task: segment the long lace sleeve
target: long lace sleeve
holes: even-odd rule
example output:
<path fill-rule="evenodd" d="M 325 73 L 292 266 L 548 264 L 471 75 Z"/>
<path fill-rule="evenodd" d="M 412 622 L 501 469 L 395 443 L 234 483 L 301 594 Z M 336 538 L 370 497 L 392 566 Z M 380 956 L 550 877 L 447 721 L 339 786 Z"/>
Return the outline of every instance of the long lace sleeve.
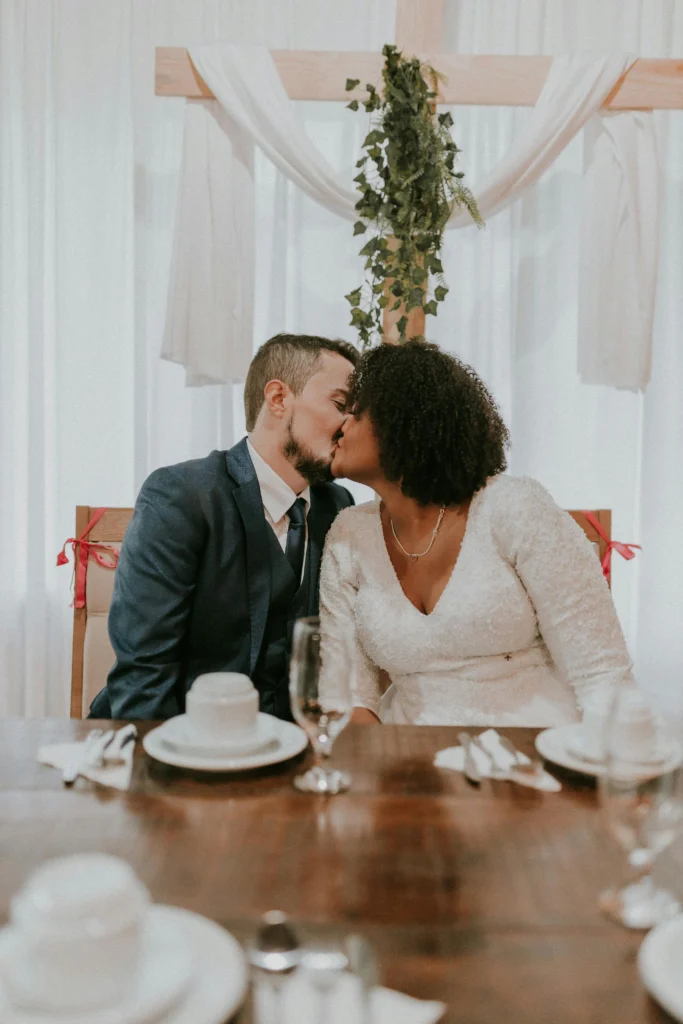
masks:
<path fill-rule="evenodd" d="M 355 510 L 349 509 L 340 513 L 328 533 L 321 567 L 320 584 L 320 607 L 321 631 L 325 642 L 337 644 L 344 636 L 354 663 L 354 685 L 353 706 L 367 708 L 379 716 L 380 702 L 379 670 L 367 656 L 359 639 L 355 611 L 357 587 L 352 544 L 352 538 Z"/>
<path fill-rule="evenodd" d="M 594 551 L 584 533 L 567 512 L 559 507 L 539 482 L 529 478 L 517 478 L 501 491 L 494 515 L 494 533 L 502 552 L 514 568 L 534 605 L 540 633 L 556 666 L 573 687 L 580 707 L 592 690 L 606 683 L 617 683 L 631 676 L 632 664 L 609 590 Z"/>

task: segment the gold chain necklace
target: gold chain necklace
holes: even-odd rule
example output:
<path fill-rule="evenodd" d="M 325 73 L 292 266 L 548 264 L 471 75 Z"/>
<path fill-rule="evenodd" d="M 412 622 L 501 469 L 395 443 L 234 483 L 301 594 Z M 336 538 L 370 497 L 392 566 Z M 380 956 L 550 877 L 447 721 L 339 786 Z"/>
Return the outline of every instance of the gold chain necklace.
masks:
<path fill-rule="evenodd" d="M 437 522 L 434 528 L 430 542 L 425 551 L 418 553 L 411 553 L 406 550 L 401 543 L 396 533 L 392 518 L 389 516 L 392 533 L 395 540 L 402 552 L 414 562 L 420 557 L 423 557 L 428 554 L 432 547 L 438 534 L 441 523 L 445 513 L 445 506 L 441 506 Z"/>

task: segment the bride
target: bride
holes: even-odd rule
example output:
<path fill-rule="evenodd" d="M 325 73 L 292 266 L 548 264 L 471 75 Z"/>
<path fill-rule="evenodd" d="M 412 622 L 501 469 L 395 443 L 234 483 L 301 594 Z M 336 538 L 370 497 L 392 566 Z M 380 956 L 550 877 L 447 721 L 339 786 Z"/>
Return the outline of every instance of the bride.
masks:
<path fill-rule="evenodd" d="M 342 510 L 329 532 L 322 565 L 320 601 L 323 633 L 331 639 L 345 633 L 355 644 L 354 721 L 429 724 L 549 726 L 574 721 L 586 696 L 598 687 L 630 677 L 631 663 L 599 561 L 583 532 L 535 479 L 504 475 L 509 435 L 491 395 L 472 369 L 434 345 L 414 341 L 402 346 L 384 344 L 364 354 L 351 379 L 349 414 L 333 460 L 332 474 L 368 484 L 379 494 L 379 501 Z M 382 697 L 381 669 L 392 682 Z"/>

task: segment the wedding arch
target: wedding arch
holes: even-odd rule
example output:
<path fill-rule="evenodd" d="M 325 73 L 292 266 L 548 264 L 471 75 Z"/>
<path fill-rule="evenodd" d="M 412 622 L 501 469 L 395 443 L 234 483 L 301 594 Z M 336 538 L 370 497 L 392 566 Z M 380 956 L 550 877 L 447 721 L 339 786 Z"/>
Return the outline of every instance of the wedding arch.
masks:
<path fill-rule="evenodd" d="M 641 391 L 649 381 L 658 249 L 657 158 L 652 109 L 683 109 L 683 60 L 645 59 L 626 53 L 543 56 L 469 56 L 438 53 L 444 0 L 397 0 L 396 45 L 433 66 L 441 75 L 438 103 L 533 106 L 533 114 L 499 164 L 480 182 L 470 183 L 483 217 L 489 219 L 532 187 L 581 128 L 586 128 L 576 364 L 582 381 Z M 188 386 L 243 380 L 252 354 L 254 250 L 252 161 L 257 145 L 290 180 L 328 209 L 353 222 L 357 197 L 312 144 L 298 120 L 293 100 L 347 101 L 346 79 L 378 83 L 384 58 L 378 53 L 269 50 L 231 45 L 156 49 L 156 95 L 186 97 L 184 150 L 162 357 L 184 365 Z M 456 210 L 447 227 L 461 229 L 473 223 L 466 210 Z M 391 337 L 397 315 L 385 311 L 385 333 Z"/>

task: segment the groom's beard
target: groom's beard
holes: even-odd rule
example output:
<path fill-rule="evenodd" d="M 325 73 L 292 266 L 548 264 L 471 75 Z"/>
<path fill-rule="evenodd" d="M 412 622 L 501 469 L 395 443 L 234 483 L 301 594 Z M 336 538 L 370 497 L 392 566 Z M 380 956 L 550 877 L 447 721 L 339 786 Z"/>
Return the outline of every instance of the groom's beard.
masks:
<path fill-rule="evenodd" d="M 314 455 L 312 451 L 295 437 L 290 422 L 288 429 L 288 435 L 282 450 L 286 458 L 303 478 L 311 485 L 330 482 L 333 478 L 331 470 L 332 452 L 327 460 Z"/>

